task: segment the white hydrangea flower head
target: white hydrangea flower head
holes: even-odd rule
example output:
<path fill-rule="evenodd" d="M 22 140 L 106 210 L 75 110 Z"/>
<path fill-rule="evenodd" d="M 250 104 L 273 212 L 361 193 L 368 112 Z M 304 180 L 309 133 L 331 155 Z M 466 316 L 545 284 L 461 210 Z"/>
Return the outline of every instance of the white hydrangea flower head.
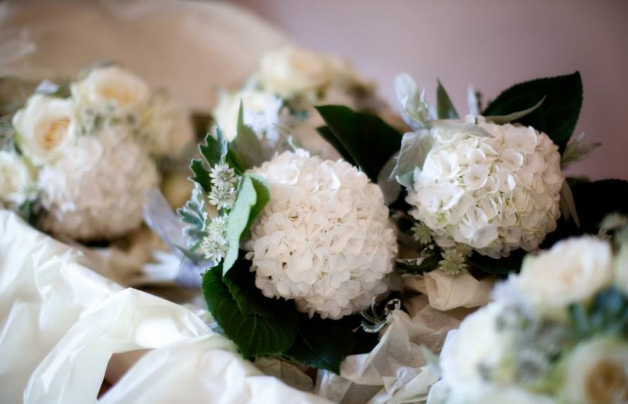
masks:
<path fill-rule="evenodd" d="M 388 290 L 383 278 L 392 270 L 397 248 L 395 235 L 380 188 L 369 181 L 366 175 L 344 161 L 330 161 L 310 156 L 305 150 L 285 152 L 253 171 L 265 177 L 271 186 L 272 198 L 261 214 L 259 220 L 252 228 L 252 237 L 245 247 L 249 252 L 247 257 L 252 260 L 252 268 L 256 273 L 256 284 L 267 297 L 281 297 L 295 300 L 300 311 L 310 314 L 318 313 L 324 318 L 337 319 L 369 307 L 373 299 Z"/>
<path fill-rule="evenodd" d="M 476 123 L 492 137 L 481 137 L 473 134 L 433 128 L 429 134 L 434 144 L 426 157 L 423 167 L 415 170 L 413 186 L 408 192 L 407 202 L 414 208 L 409 212 L 414 218 L 423 222 L 433 231 L 436 243 L 444 247 L 452 246 L 454 242 L 468 245 L 481 254 L 496 258 L 508 256 L 511 251 L 520 248 L 529 251 L 536 249 L 548 233 L 556 229 L 556 221 L 560 215 L 559 205 L 560 193 L 564 178 L 560 169 L 560 155 L 557 147 L 547 135 L 532 128 L 509 124 L 499 125 L 486 122 L 481 116 Z"/>
<path fill-rule="evenodd" d="M 47 231 L 77 239 L 110 239 L 124 234 L 138 227 L 142 221 L 145 192 L 159 184 L 159 176 L 155 164 L 143 147 L 137 143 L 124 127 L 112 127 L 103 130 L 92 136 L 80 136 L 72 146 L 67 148 L 64 157 L 53 163 L 42 168 L 39 177 L 39 187 L 41 191 L 41 203 L 46 212 L 42 222 L 42 228 Z"/>

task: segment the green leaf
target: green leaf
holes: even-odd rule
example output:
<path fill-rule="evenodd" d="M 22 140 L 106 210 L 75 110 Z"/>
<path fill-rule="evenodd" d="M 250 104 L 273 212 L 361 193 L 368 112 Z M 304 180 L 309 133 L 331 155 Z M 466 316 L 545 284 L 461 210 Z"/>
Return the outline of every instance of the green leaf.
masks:
<path fill-rule="evenodd" d="M 204 158 L 208 165 L 211 167 L 224 162 L 227 154 L 227 142 L 223 135 L 223 134 L 219 127 L 216 132 L 216 138 L 209 134 L 205 137 L 205 144 L 200 144 L 199 149 L 200 153 Z"/>
<path fill-rule="evenodd" d="M 623 337 L 628 337 L 628 297 L 621 291 L 614 287 L 610 287 L 596 294 L 590 303 L 585 302 L 571 305 L 569 308 L 569 312 L 572 328 L 580 338 L 588 338 L 596 334 L 602 334 Z"/>
<path fill-rule="evenodd" d="M 209 193 L 212 187 L 211 180 L 209 172 L 201 160 L 197 159 L 193 159 L 190 168 L 194 175 L 190 179 L 201 186 L 205 192 Z"/>
<path fill-rule="evenodd" d="M 434 138 L 430 134 L 429 130 L 419 130 L 421 131 L 406 133 L 402 139 L 399 154 L 396 165 L 392 172 L 391 176 L 397 179 L 400 184 L 407 188 L 412 189 L 413 185 L 413 180 L 414 170 L 417 168 L 421 170 L 428 154 L 432 148 L 434 142 Z"/>
<path fill-rule="evenodd" d="M 459 116 L 451 100 L 441 82 L 437 79 L 437 113 L 438 119 L 458 119 Z"/>
<path fill-rule="evenodd" d="M 339 140 L 334 133 L 329 127 L 325 126 L 321 126 L 316 129 L 319 134 L 334 147 L 345 161 L 357 167 L 358 165 L 354 160 L 349 152 L 343 145 Z"/>
<path fill-rule="evenodd" d="M 577 72 L 570 75 L 539 79 L 518 84 L 502 92 L 486 109 L 483 113 L 484 116 L 499 115 L 506 115 L 530 108 L 546 97 L 542 105 L 533 112 L 517 120 L 518 123 L 531 126 L 540 131 L 547 133 L 550 137 L 559 147 L 560 152 L 563 153 L 576 125 L 582 104 L 582 83 L 580 74 Z"/>
<path fill-rule="evenodd" d="M 523 259 L 527 253 L 524 250 L 520 249 L 511 252 L 509 256 L 504 258 L 496 259 L 481 255 L 475 252 L 469 258 L 469 263 L 475 268 L 489 274 L 502 276 L 511 273 L 515 273 L 520 271 L 522 265 Z"/>
<path fill-rule="evenodd" d="M 243 172 L 249 169 L 260 165 L 271 157 L 268 152 L 263 146 L 252 128 L 244 124 L 243 119 L 243 103 L 240 104 L 237 127 L 237 137 L 230 142 L 229 147 L 232 154 L 232 158 Z"/>
<path fill-rule="evenodd" d="M 589 156 L 589 154 L 602 145 L 598 142 L 584 142 L 583 139 L 585 134 L 581 133 L 577 138 L 571 140 L 567 145 L 561 159 L 561 169 L 566 168 L 573 164 L 583 160 Z"/>
<path fill-rule="evenodd" d="M 232 210 L 229 215 L 227 226 L 227 233 L 228 249 L 223 264 L 223 271 L 225 275 L 237 260 L 241 240 L 270 199 L 270 185 L 260 176 L 249 174 L 244 174 L 238 187 L 238 193 Z"/>
<path fill-rule="evenodd" d="M 522 118 L 538 109 L 543 103 L 546 97 L 543 97 L 538 103 L 531 107 L 521 111 L 511 113 L 507 115 L 502 115 L 486 116 L 485 119 L 490 122 L 497 124 L 503 124 L 515 121 Z"/>
<path fill-rule="evenodd" d="M 293 346 L 284 354 L 288 357 L 303 364 L 320 369 L 326 369 L 334 372 L 340 374 L 340 366 L 345 357 L 353 353 L 356 342 L 356 338 L 348 321 L 344 319 L 338 320 L 321 319 L 320 317 L 316 316 L 310 319 L 305 315 L 301 315 L 300 322 L 300 326 L 297 337 Z"/>
<path fill-rule="evenodd" d="M 177 212 L 180 217 L 181 221 L 189 225 L 184 229 L 184 233 L 188 238 L 188 246 L 196 243 L 204 237 L 207 224 L 208 224 L 208 214 L 200 184 L 195 184 L 192 194 L 190 198 L 183 207 L 178 209 Z"/>
<path fill-rule="evenodd" d="M 227 276 L 222 277 L 222 268 L 218 266 L 206 272 L 203 276 L 202 290 L 213 318 L 224 331 L 226 336 L 234 342 L 244 357 L 248 359 L 268 355 L 282 354 L 293 345 L 296 337 L 299 319 L 297 310 L 293 302 L 289 302 L 282 299 L 270 299 L 263 296 L 260 290 L 255 287 L 255 274 L 249 271 L 248 261 L 241 259 Z"/>
<path fill-rule="evenodd" d="M 345 106 L 317 106 L 316 108 L 331 132 L 336 138 L 338 142 L 330 141 L 332 145 L 339 144 L 343 146 L 338 153 L 349 155 L 351 159 L 373 182 L 377 182 L 378 174 L 393 154 L 398 151 L 401 144 L 401 134 L 377 116 L 365 113 L 358 113 Z"/>

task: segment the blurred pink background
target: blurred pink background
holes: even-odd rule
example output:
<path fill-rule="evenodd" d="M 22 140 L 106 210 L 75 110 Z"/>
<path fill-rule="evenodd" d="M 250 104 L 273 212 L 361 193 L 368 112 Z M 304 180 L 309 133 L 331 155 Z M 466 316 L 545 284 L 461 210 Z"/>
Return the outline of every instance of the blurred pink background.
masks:
<path fill-rule="evenodd" d="M 628 0 L 485 0 L 463 1 L 423 0 L 338 0 L 334 1 L 232 0 L 252 10 L 284 31 L 300 44 L 324 51 L 338 53 L 351 59 L 363 74 L 378 81 L 382 95 L 393 104 L 394 100 L 393 80 L 397 73 L 409 72 L 421 86 L 426 86 L 431 100 L 435 100 L 435 84 L 438 77 L 445 86 L 461 114 L 466 110 L 466 93 L 468 84 L 483 92 L 485 100 L 493 98 L 503 89 L 520 81 L 581 71 L 584 83 L 584 103 L 576 133 L 586 132 L 586 139 L 604 143 L 591 157 L 570 171 L 574 174 L 586 174 L 595 179 L 614 177 L 628 179 L 628 41 Z"/>

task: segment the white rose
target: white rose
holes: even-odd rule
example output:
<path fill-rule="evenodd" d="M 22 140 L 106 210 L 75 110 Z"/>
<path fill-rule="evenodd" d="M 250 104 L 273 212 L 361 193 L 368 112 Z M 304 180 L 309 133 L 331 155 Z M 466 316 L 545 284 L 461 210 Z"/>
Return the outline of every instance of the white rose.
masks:
<path fill-rule="evenodd" d="M 564 312 L 568 305 L 587 299 L 603 288 L 611 283 L 613 277 L 612 258 L 612 251 L 608 242 L 589 236 L 560 241 L 549 250 L 536 256 L 527 256 L 524 261 L 520 275 L 512 275 L 509 281 L 533 307 L 545 313 L 559 315 Z"/>
<path fill-rule="evenodd" d="M 71 90 L 73 97 L 78 103 L 80 108 L 91 107 L 98 111 L 108 108 L 112 108 L 119 113 L 126 113 L 135 109 L 148 102 L 151 93 L 148 84 L 142 79 L 129 71 L 118 66 L 106 66 L 108 67 L 95 68 L 83 79 L 75 83 L 71 86 Z"/>
<path fill-rule="evenodd" d="M 61 155 L 68 144 L 72 142 L 76 135 L 75 122 L 72 105 L 70 100 L 47 96 L 42 94 L 35 94 L 28 99 L 26 106 L 15 114 L 12 122 L 17 132 L 17 142 L 24 154 L 35 164 L 45 164 L 57 158 Z"/>
<path fill-rule="evenodd" d="M 194 131 L 189 113 L 184 107 L 176 102 L 165 93 L 159 91 L 151 100 L 149 105 L 144 111 L 143 122 L 144 124 L 141 133 L 141 140 L 147 147 L 150 153 L 155 156 L 162 157 L 168 156 L 175 157 L 180 156 L 188 145 L 194 140 Z"/>
<path fill-rule="evenodd" d="M 0 205 L 4 205 L 18 207 L 35 196 L 34 190 L 35 190 L 33 177 L 29 168 L 21 158 L 14 153 L 6 151 L 0 151 Z"/>
<path fill-rule="evenodd" d="M 267 90 L 278 93 L 283 97 L 290 97 L 296 94 L 312 91 L 317 91 L 328 85 L 334 76 L 327 55 L 312 51 L 293 47 L 286 47 L 263 55 L 261 63 L 260 80 Z"/>
<path fill-rule="evenodd" d="M 504 359 L 512 348 L 512 337 L 507 331 L 497 329 L 497 318 L 502 313 L 503 307 L 497 303 L 492 303 L 465 318 L 458 330 L 449 331 L 439 359 L 442 375 L 442 380 L 450 389 L 449 396 L 452 402 L 469 402 L 484 394 L 489 385 L 486 380 L 487 374 L 495 371 L 502 366 Z"/>
<path fill-rule="evenodd" d="M 607 404 L 618 404 L 628 402 L 628 344 L 624 341 L 602 338 L 601 338 L 579 344 L 568 359 L 566 365 L 566 372 L 565 383 L 562 388 L 561 397 L 566 403 L 575 404 L 602 403 Z"/>

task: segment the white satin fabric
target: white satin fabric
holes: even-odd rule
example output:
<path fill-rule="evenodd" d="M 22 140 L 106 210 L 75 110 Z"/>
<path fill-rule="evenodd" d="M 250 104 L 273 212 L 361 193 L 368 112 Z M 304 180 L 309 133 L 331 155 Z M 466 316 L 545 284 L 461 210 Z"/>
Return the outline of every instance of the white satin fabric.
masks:
<path fill-rule="evenodd" d="M 199 316 L 185 307 L 134 289 L 125 289 L 90 270 L 85 264 L 85 257 L 76 251 L 31 228 L 14 214 L 0 209 L 0 400 L 3 404 L 20 403 L 95 403 L 107 368 L 119 368 L 108 379 L 114 386 L 99 400 L 104 403 L 257 403 L 280 402 L 320 404 L 328 401 L 287 386 L 275 377 L 265 375 L 238 355 L 232 343 L 211 331 Z M 146 355 L 113 355 L 147 349 Z M 116 379 L 129 368 L 120 381 Z"/>

